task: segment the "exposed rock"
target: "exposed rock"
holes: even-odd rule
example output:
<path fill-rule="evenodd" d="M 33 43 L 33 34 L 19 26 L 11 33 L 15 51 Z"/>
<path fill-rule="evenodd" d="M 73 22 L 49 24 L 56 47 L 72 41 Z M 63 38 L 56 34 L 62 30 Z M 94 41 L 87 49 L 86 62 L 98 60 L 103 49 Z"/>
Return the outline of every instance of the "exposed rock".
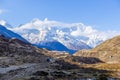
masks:
<path fill-rule="evenodd" d="M 48 76 L 50 74 L 48 72 L 42 71 L 38 71 L 34 73 L 33 74 L 33 75 L 38 76 Z"/>
<path fill-rule="evenodd" d="M 51 72 L 51 75 L 57 78 L 63 78 L 69 76 L 67 74 L 61 71 L 53 71 L 55 72 Z"/>

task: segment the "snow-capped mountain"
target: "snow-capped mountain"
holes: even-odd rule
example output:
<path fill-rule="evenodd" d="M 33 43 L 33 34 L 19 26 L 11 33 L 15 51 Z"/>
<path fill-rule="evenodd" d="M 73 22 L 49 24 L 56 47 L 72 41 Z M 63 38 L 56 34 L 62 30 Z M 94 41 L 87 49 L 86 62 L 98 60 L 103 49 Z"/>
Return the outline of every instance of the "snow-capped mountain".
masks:
<path fill-rule="evenodd" d="M 3 26 L 0 24 L 0 35 L 2 35 L 6 37 L 7 38 L 16 38 L 23 41 L 28 43 L 28 41 L 23 38 L 19 35 L 7 29 Z"/>
<path fill-rule="evenodd" d="M 67 48 L 75 50 L 84 49 L 90 49 L 90 47 L 94 47 L 98 45 L 102 42 L 116 35 L 119 35 L 120 33 L 120 32 L 114 31 L 105 31 L 107 32 L 99 31 L 97 30 L 92 28 L 91 26 L 87 26 L 81 23 L 73 23 L 67 24 L 69 23 L 64 23 L 56 21 L 51 21 L 46 18 L 45 20 L 34 19 L 30 22 L 25 24 L 18 27 L 11 28 L 11 30 L 15 31 L 16 32 L 29 41 L 34 44 L 38 44 L 42 41 L 57 41 L 65 45 Z"/>
<path fill-rule="evenodd" d="M 47 43 L 57 41 L 62 44 L 66 47 L 71 50 L 72 48 L 72 50 L 89 49 L 95 47 L 101 43 L 102 42 L 112 37 L 120 34 L 120 32 L 116 31 L 101 31 L 94 29 L 90 26 L 87 26 L 81 23 L 64 23 L 56 21 L 48 20 L 47 18 L 44 20 L 34 19 L 28 23 L 27 23 L 23 25 L 21 25 L 17 27 L 6 27 L 13 31 L 19 34 L 27 40 L 33 44 L 40 45 L 42 41 L 43 42 L 49 42 Z M 50 47 L 52 47 L 51 45 Z"/>
<path fill-rule="evenodd" d="M 76 24 L 77 23 L 73 24 L 64 24 L 60 22 L 54 21 L 50 21 L 46 19 L 44 21 L 38 20 L 40 19 L 35 19 L 31 21 L 31 22 L 24 25 L 22 25 L 18 27 L 17 27 L 10 29 L 16 32 L 26 39 L 30 42 L 34 44 L 40 44 L 40 42 L 45 41 L 57 41 L 61 43 L 67 47 L 69 49 L 75 50 L 86 49 L 90 49 L 90 47 L 84 42 L 79 38 L 76 37 L 80 35 L 76 34 L 78 33 L 74 32 L 80 28 L 82 28 L 81 25 L 84 25 L 80 23 Z M 79 37 L 82 37 L 82 39 L 86 39 L 86 37 L 82 36 Z"/>

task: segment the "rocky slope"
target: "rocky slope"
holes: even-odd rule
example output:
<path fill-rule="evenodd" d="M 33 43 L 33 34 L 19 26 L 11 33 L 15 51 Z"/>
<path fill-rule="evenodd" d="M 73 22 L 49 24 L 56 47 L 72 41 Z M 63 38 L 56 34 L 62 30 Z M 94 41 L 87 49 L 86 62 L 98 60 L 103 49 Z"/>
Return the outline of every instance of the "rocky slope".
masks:
<path fill-rule="evenodd" d="M 73 55 L 78 56 L 83 56 L 96 57 L 105 62 L 110 63 L 120 63 L 120 57 L 119 59 L 120 55 L 120 36 L 116 36 L 118 37 L 115 37 L 104 42 L 98 46 L 91 50 L 84 50 L 80 51 Z"/>
<path fill-rule="evenodd" d="M 93 57 L 98 59 L 104 63 L 101 64 L 97 64 L 93 66 L 89 65 L 90 67 L 94 67 L 94 68 L 106 70 L 111 71 L 113 71 L 111 75 L 117 77 L 119 77 L 120 75 L 120 36 L 117 36 L 111 39 L 107 40 L 93 49 L 91 50 L 81 50 L 74 54 L 74 56 L 85 57 L 90 58 L 88 57 Z"/>
<path fill-rule="evenodd" d="M 29 77 L 27 78 L 31 78 L 27 80 L 29 80 L 32 78 L 32 76 L 36 76 L 39 75 L 44 76 L 48 75 L 48 72 L 46 72 L 47 68 L 49 69 L 50 67 L 50 63 L 48 62 L 52 62 L 53 58 L 50 57 L 52 56 L 47 56 L 46 53 L 51 53 L 49 52 L 53 53 L 52 52 L 45 49 L 40 49 L 36 47 L 22 41 L 14 38 L 15 39 L 11 38 L 7 38 L 3 35 L 1 35 L 0 38 L 0 80 L 19 80 L 19 79 L 21 80 L 22 78 L 25 80 L 24 78 Z M 55 73 L 51 74 L 54 75 L 54 74 Z"/>
<path fill-rule="evenodd" d="M 107 73 L 109 73 L 112 71 L 102 70 L 102 69 L 100 70 L 96 68 L 91 68 L 91 66 L 97 63 L 101 63 L 103 62 L 98 59 L 93 57 L 94 58 L 82 57 L 76 57 L 69 54 L 65 52 L 54 51 L 50 51 L 45 49 L 41 49 L 24 42 L 15 38 L 7 38 L 3 35 L 1 35 L 0 38 L 0 80 L 79 80 L 83 79 L 87 80 L 88 79 L 92 79 L 96 78 L 97 79 L 101 78 L 102 75 L 108 77 Z M 92 74 L 93 73 L 95 74 Z"/>

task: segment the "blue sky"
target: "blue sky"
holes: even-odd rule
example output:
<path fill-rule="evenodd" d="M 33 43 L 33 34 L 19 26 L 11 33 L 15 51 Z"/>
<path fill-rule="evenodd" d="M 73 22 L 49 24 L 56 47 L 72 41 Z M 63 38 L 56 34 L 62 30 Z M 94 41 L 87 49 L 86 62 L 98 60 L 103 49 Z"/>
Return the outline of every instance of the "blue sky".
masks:
<path fill-rule="evenodd" d="M 44 20 L 44 18 L 48 18 L 50 20 L 54 20 L 63 22 L 68 23 L 81 22 L 85 24 L 85 25 L 89 25 L 92 26 L 97 29 L 102 30 L 120 30 L 120 0 L 0 0 L 0 19 L 3 19 L 7 21 L 13 26 L 18 26 L 19 24 L 23 24 L 28 22 L 32 20 L 34 18 L 38 18 L 42 20 Z"/>

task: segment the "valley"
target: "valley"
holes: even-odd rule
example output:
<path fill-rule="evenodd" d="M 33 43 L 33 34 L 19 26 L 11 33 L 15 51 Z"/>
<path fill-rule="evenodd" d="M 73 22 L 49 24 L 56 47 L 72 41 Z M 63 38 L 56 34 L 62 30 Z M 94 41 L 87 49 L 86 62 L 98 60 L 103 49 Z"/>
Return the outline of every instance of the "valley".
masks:
<path fill-rule="evenodd" d="M 0 0 L 0 80 L 120 80 L 120 0 Z"/>
<path fill-rule="evenodd" d="M 0 26 L 0 52 L 0 80 L 119 80 L 120 78 L 120 58 L 119 60 L 120 54 L 120 46 L 119 44 L 120 36 L 117 36 L 113 38 L 109 39 L 92 49 L 89 46 L 87 49 L 86 44 L 85 45 L 81 42 L 76 45 L 80 44 L 86 48 L 82 49 L 83 50 L 78 50 L 78 46 L 74 45 L 75 46 L 68 47 L 57 41 L 44 41 L 37 44 L 35 44 L 31 43 L 18 34 L 12 31 L 1 25 Z M 71 55 L 71 51 L 76 51 L 74 52 Z M 73 44 L 66 42 L 70 45 L 72 45 Z"/>
<path fill-rule="evenodd" d="M 1 36 L 0 39 L 0 72 L 0 79 L 3 80 L 85 80 L 89 79 L 94 80 L 102 80 L 106 79 L 111 80 L 111 79 L 115 80 L 119 80 L 120 70 L 120 64 L 118 63 L 109 63 L 103 62 L 101 58 L 99 58 L 91 56 L 87 56 L 81 55 L 83 56 L 70 55 L 69 53 L 58 51 L 50 51 L 46 49 L 42 49 L 35 47 L 37 46 L 32 46 L 32 45 L 25 42 L 21 41 L 17 39 L 8 39 L 3 36 Z M 78 54 L 77 52 L 76 54 Z"/>

